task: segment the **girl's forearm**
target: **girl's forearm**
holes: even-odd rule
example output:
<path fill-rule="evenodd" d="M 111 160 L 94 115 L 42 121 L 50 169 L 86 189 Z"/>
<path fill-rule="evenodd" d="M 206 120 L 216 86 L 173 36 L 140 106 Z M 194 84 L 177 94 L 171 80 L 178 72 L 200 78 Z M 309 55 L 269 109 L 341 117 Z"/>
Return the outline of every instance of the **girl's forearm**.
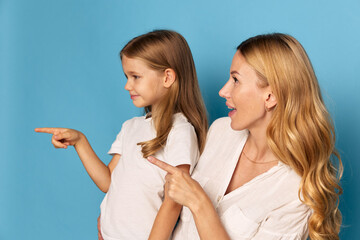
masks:
<path fill-rule="evenodd" d="M 111 174 L 109 168 L 101 161 L 93 150 L 85 135 L 81 134 L 79 141 L 74 145 L 74 147 L 78 154 L 86 170 L 91 178 L 101 191 L 107 192 L 111 181 Z"/>
<path fill-rule="evenodd" d="M 200 239 L 213 240 L 211 239 L 218 240 L 230 240 L 230 238 L 221 222 L 221 221 L 211 201 L 205 193 L 200 198 L 189 207 L 193 215 L 197 229 Z"/>

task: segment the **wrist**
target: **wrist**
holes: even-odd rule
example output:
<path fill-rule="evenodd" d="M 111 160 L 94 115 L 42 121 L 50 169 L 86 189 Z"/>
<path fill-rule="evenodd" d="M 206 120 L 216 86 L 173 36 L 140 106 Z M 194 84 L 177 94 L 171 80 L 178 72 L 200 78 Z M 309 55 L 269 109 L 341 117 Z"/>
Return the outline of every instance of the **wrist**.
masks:
<path fill-rule="evenodd" d="M 82 145 L 87 142 L 86 136 L 81 132 L 78 131 L 78 138 L 76 142 L 74 143 L 74 147 L 76 148 Z"/>
<path fill-rule="evenodd" d="M 200 213 L 204 211 L 204 209 L 209 209 L 209 207 L 212 207 L 212 204 L 210 200 L 206 194 L 200 194 L 190 205 L 189 203 L 189 208 L 193 214 L 193 215 L 197 215 L 202 214 Z"/>

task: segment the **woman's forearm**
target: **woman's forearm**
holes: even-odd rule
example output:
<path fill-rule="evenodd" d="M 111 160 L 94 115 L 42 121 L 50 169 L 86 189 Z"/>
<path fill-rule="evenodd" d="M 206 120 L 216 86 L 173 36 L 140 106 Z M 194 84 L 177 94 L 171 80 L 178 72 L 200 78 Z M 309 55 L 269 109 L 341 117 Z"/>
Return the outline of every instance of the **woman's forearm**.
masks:
<path fill-rule="evenodd" d="M 201 239 L 212 240 L 210 239 L 219 240 L 226 240 L 230 239 L 224 228 L 216 211 L 211 201 L 203 189 L 198 182 L 192 179 L 190 175 L 154 157 L 149 157 L 148 160 L 155 165 L 169 173 L 166 176 L 168 184 L 165 191 L 172 200 L 187 207 L 191 210 L 194 217 L 197 229 Z"/>
<path fill-rule="evenodd" d="M 200 239 L 212 240 L 231 240 L 227 233 L 211 201 L 205 193 L 204 191 L 199 197 L 199 200 L 195 202 L 190 206 L 189 206 L 194 218 L 197 229 Z"/>
<path fill-rule="evenodd" d="M 169 183 L 164 185 L 164 200 L 159 210 L 153 225 L 149 238 L 149 240 L 168 240 L 174 228 L 180 214 L 182 207 L 182 205 L 176 202 L 169 197 L 168 193 L 169 187 Z M 188 174 L 190 169 L 190 165 L 186 164 L 174 167 L 181 172 Z M 168 176 L 164 178 L 167 179 Z"/>
<path fill-rule="evenodd" d="M 101 161 L 93 150 L 85 135 L 81 134 L 80 140 L 74 145 L 75 149 L 77 152 L 86 170 L 91 178 L 101 191 L 107 192 L 111 181 L 111 174 L 109 168 Z"/>

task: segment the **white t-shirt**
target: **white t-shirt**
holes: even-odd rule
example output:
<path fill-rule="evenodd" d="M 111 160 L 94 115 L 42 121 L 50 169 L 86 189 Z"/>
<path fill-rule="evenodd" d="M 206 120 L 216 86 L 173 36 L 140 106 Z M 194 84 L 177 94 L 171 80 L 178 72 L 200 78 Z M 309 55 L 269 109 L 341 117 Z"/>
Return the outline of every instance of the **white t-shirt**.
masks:
<path fill-rule="evenodd" d="M 166 172 L 160 169 L 143 158 L 141 151 L 141 147 L 137 143 L 150 140 L 156 137 L 156 133 L 151 118 L 140 117 L 136 117 L 125 122 L 111 147 L 109 154 L 121 154 L 121 157 L 112 174 L 110 188 L 101 205 L 101 229 L 102 235 L 105 240 L 126 239 L 133 240 L 148 239 L 152 226 L 158 211 L 163 201 L 164 193 L 163 189 Z M 181 113 L 174 114 L 173 126 L 167 138 L 166 146 L 155 154 L 155 157 L 168 163 L 174 166 L 185 164 L 190 164 L 192 169 L 197 162 L 199 155 L 196 133 L 193 127 Z"/>
<path fill-rule="evenodd" d="M 248 136 L 248 131 L 233 131 L 230 126 L 230 118 L 220 118 L 213 123 L 208 134 L 205 149 L 192 175 L 204 189 L 211 200 L 223 224 L 231 238 L 235 240 L 249 239 L 266 240 L 284 239 L 288 240 L 301 239 L 306 239 L 308 234 L 307 221 L 312 212 L 309 207 L 303 204 L 298 197 L 298 191 L 301 178 L 289 167 L 281 162 L 266 172 L 256 177 L 247 183 L 224 196 L 241 153 Z M 188 208 L 184 207 L 180 217 L 180 221 L 173 235 L 174 240 L 193 240 L 199 238 L 193 216 Z"/>

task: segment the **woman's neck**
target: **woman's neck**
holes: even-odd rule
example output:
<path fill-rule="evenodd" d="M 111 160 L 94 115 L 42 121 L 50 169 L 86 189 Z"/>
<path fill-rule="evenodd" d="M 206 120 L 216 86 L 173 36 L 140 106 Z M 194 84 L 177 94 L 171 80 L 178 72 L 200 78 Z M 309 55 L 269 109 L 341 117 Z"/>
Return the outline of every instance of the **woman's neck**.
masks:
<path fill-rule="evenodd" d="M 249 129 L 249 135 L 246 143 L 243 150 L 247 156 L 249 156 L 252 160 L 260 162 L 263 162 L 272 161 L 276 159 L 275 155 L 272 152 L 268 144 L 266 136 L 266 131 L 257 132 L 251 131 Z"/>

